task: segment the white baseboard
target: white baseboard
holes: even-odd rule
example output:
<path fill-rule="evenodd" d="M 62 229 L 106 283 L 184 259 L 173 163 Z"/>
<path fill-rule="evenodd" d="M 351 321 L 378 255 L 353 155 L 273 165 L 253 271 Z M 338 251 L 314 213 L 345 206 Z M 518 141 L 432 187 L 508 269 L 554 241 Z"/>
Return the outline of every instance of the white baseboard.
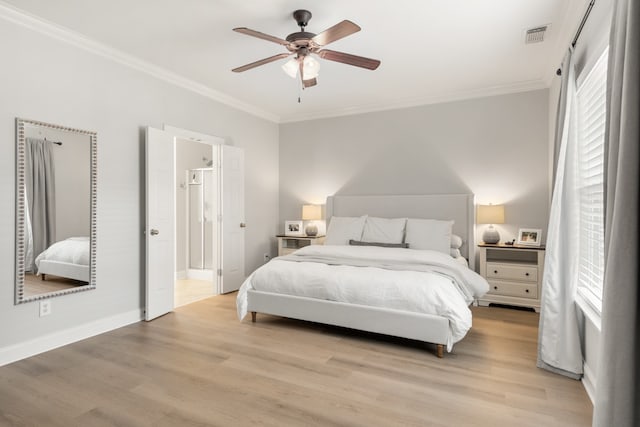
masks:
<path fill-rule="evenodd" d="M 189 269 L 187 271 L 187 279 L 195 280 L 212 281 L 213 281 L 214 277 L 213 271 L 211 270 Z"/>
<path fill-rule="evenodd" d="M 142 310 L 134 310 L 128 312 L 101 319 L 88 323 L 52 333 L 38 338 L 1 348 L 0 349 L 0 366 L 4 365 L 48 351 L 69 344 L 107 332 L 143 320 L 143 315 Z"/>
<path fill-rule="evenodd" d="M 585 363 L 583 369 L 584 374 L 582 380 L 583 385 L 592 403 L 595 404 L 596 377 L 595 373 L 590 366 Z"/>

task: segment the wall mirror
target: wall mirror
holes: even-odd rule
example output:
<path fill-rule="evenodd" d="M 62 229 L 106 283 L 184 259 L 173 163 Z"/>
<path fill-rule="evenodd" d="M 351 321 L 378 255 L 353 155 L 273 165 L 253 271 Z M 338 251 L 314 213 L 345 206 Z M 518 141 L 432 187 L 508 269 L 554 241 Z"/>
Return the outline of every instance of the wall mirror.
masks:
<path fill-rule="evenodd" d="M 16 124 L 16 259 L 15 302 L 17 304 L 93 289 L 96 285 L 96 260 L 97 146 L 97 134 L 94 132 L 18 118 Z"/>

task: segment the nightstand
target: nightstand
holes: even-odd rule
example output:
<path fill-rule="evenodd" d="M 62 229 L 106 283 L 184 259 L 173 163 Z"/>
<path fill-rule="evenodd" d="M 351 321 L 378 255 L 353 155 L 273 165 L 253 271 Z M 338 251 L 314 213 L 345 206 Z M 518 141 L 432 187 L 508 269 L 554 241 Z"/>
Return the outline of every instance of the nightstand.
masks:
<path fill-rule="evenodd" d="M 478 300 L 479 304 L 485 306 L 494 303 L 534 308 L 537 313 L 540 309 L 541 289 L 545 251 L 544 246 L 536 247 L 496 244 L 498 245 L 480 244 L 480 274 L 489 282 L 490 288 L 489 292 Z"/>
<path fill-rule="evenodd" d="M 323 245 L 326 236 L 291 236 L 277 235 L 278 241 L 278 256 L 288 255 L 296 250 L 309 245 Z"/>

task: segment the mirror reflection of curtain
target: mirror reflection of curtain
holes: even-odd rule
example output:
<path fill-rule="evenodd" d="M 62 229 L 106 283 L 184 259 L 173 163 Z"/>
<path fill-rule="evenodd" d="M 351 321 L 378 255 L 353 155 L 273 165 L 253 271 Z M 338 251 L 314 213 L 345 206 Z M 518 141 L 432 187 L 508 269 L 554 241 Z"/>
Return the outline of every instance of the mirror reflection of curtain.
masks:
<path fill-rule="evenodd" d="M 27 194 L 27 191 L 25 187 L 23 197 L 27 202 L 24 207 L 24 222 L 25 232 L 24 236 L 25 250 L 25 261 L 26 271 L 32 271 L 31 268 L 34 263 L 33 248 L 33 241 L 31 219 Z"/>
<path fill-rule="evenodd" d="M 25 233 L 26 238 L 31 240 L 25 243 L 27 253 L 31 253 L 31 259 L 27 260 L 26 270 L 36 272 L 34 260 L 39 254 L 55 242 L 56 235 L 55 230 L 56 217 L 55 200 L 55 182 L 53 152 L 53 142 L 34 138 L 26 138 L 25 167 L 27 208 L 30 218 L 31 233 Z"/>

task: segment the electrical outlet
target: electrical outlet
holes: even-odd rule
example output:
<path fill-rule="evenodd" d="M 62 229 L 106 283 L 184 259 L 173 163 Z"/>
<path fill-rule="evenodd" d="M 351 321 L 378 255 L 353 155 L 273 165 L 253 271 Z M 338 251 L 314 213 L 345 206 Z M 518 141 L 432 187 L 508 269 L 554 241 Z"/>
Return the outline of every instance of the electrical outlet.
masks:
<path fill-rule="evenodd" d="M 264 253 L 263 258 L 264 263 L 268 262 L 270 259 L 270 254 L 266 253 Z"/>
<path fill-rule="evenodd" d="M 40 318 L 41 317 L 46 316 L 51 314 L 52 310 L 51 300 L 44 300 L 40 302 L 39 311 Z"/>

